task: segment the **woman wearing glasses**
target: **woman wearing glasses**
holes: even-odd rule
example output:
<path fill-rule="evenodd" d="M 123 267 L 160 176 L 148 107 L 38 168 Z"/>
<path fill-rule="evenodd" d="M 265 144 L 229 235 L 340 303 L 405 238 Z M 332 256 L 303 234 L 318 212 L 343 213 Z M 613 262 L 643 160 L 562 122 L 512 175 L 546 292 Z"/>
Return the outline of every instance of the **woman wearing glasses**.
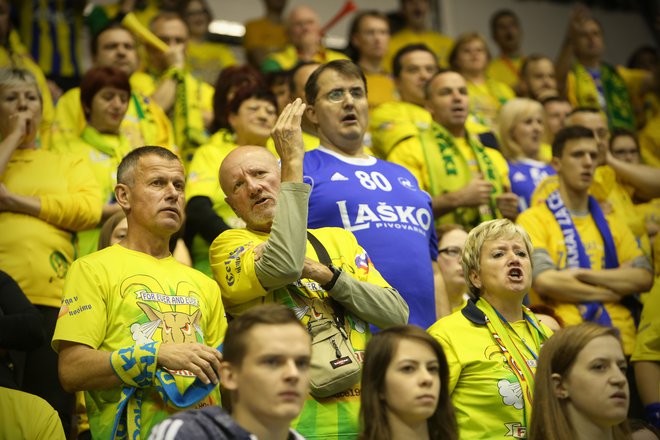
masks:
<path fill-rule="evenodd" d="M 442 224 L 436 228 L 439 252 L 437 260 L 440 271 L 436 275 L 436 282 L 441 288 L 441 294 L 446 294 L 446 299 L 449 303 L 449 308 L 452 313 L 460 310 L 466 305 L 469 298 L 468 288 L 465 279 L 463 269 L 461 262 L 461 257 L 468 234 L 462 226 L 455 224 Z M 442 317 L 443 315 L 438 307 L 437 316 Z M 435 303 L 440 305 L 441 299 Z"/>
<path fill-rule="evenodd" d="M 442 344 L 448 361 L 450 373 L 448 386 L 456 412 L 460 438 L 475 438 L 493 439 L 509 437 L 525 438 L 532 406 L 536 361 L 541 345 L 551 333 L 521 302 L 531 286 L 532 278 L 531 255 L 533 248 L 527 232 L 507 219 L 483 222 L 469 233 L 462 256 L 463 271 L 470 293 L 474 296 L 461 311 L 441 319 L 427 331 Z"/>

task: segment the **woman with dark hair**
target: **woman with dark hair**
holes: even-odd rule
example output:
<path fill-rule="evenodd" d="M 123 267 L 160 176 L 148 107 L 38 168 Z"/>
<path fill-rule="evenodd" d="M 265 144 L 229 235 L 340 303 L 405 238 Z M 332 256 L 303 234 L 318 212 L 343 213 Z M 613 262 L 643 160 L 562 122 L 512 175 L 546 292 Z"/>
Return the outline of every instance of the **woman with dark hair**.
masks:
<path fill-rule="evenodd" d="M 211 131 L 215 132 L 214 137 L 219 135 L 218 131 L 222 129 L 228 130 L 231 128 L 227 120 L 227 108 L 229 101 L 233 98 L 234 94 L 239 88 L 246 87 L 253 87 L 266 88 L 266 82 L 261 72 L 249 65 L 236 65 L 225 68 L 219 75 L 215 83 L 215 91 L 213 99 L 214 116 L 211 128 Z M 212 137 L 209 143 L 215 143 Z"/>
<path fill-rule="evenodd" d="M 461 311 L 441 319 L 427 330 L 443 347 L 449 365 L 450 375 L 447 387 L 453 402 L 461 438 L 503 439 L 512 437 L 523 438 L 529 425 L 533 396 L 536 362 L 541 346 L 552 332 L 538 320 L 522 303 L 532 284 L 531 240 L 525 230 L 507 219 L 485 221 L 472 229 L 468 235 L 462 257 L 463 273 L 472 297 Z"/>
<path fill-rule="evenodd" d="M 191 252 L 194 267 L 212 277 L 208 249 L 215 238 L 223 231 L 230 228 L 243 227 L 244 223 L 239 219 L 225 200 L 225 196 L 220 187 L 218 177 L 218 170 L 221 162 L 230 152 L 239 146 L 248 145 L 265 147 L 277 117 L 277 100 L 267 89 L 248 84 L 241 87 L 227 89 L 231 97 L 226 107 L 215 109 L 215 120 L 226 120 L 228 129 L 222 128 L 211 137 L 210 143 L 198 148 L 190 165 L 186 189 L 187 204 L 186 209 L 187 221 L 184 239 Z"/>
<path fill-rule="evenodd" d="M 458 436 L 454 412 L 447 387 L 449 372 L 448 364 L 440 344 L 420 328 L 412 325 L 406 325 L 387 328 L 374 335 L 367 345 L 362 376 L 361 417 L 363 428 L 359 440 L 405 440 L 409 439 L 432 440 L 457 440 Z"/>
<path fill-rule="evenodd" d="M 561 440 L 565 439 L 588 440 L 592 439 L 615 440 L 632 439 L 626 420 L 629 403 L 629 392 L 626 374 L 627 365 L 620 340 L 616 329 L 586 322 L 578 325 L 567 327 L 559 331 L 545 343 L 540 353 L 536 377 L 536 386 L 529 440 Z"/>
<path fill-rule="evenodd" d="M 80 136 L 67 143 L 53 145 L 53 149 L 61 153 L 83 157 L 89 164 L 100 187 L 100 195 L 104 201 L 101 223 L 121 209 L 114 201 L 114 187 L 116 183 L 116 170 L 122 158 L 133 149 L 129 141 L 120 131 L 120 126 L 127 111 L 131 94 L 131 88 L 128 77 L 123 71 L 113 67 L 96 67 L 89 70 L 82 79 L 80 85 L 80 99 L 86 122 L 85 126 Z M 100 228 L 101 226 L 79 233 L 79 256 L 83 256 L 97 250 Z"/>

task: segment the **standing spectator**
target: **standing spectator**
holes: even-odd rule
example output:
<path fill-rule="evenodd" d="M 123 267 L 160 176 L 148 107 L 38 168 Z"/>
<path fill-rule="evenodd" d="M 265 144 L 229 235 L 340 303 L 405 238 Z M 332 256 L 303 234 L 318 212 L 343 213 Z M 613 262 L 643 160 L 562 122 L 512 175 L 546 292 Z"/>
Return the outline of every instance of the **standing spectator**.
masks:
<path fill-rule="evenodd" d="M 545 142 L 551 145 L 555 135 L 563 126 L 565 118 L 571 113 L 572 109 L 570 102 L 564 98 L 554 95 L 553 95 L 541 100 L 544 109 L 545 131 Z"/>
<path fill-rule="evenodd" d="M 267 12 L 262 18 L 248 21 L 245 25 L 245 33 L 243 43 L 249 63 L 256 68 L 259 68 L 270 54 L 284 49 L 288 41 L 287 32 L 282 15 L 283 11 L 286 6 L 286 0 L 262 0 Z"/>
<path fill-rule="evenodd" d="M 520 81 L 518 89 L 520 96 L 542 101 L 549 96 L 554 96 L 558 95 L 558 91 L 554 64 L 549 58 L 542 55 L 533 54 L 526 58 L 522 65 L 520 73 Z"/>
<path fill-rule="evenodd" d="M 187 47 L 187 56 L 186 63 L 192 75 L 209 84 L 214 84 L 221 70 L 237 63 L 236 59 L 229 46 L 221 43 L 209 41 L 209 25 L 214 20 L 208 5 L 205 0 L 187 0 L 179 3 L 179 13 L 185 20 L 189 30 L 190 36 Z"/>
<path fill-rule="evenodd" d="M 37 148 L 36 138 L 42 112 L 42 104 L 36 80 L 29 71 L 18 69 L 0 69 L 0 193 L 0 261 L 0 265 L 19 285 L 27 297 L 38 308 L 43 320 L 43 330 L 48 340 L 52 337 L 61 303 L 65 276 L 77 253 L 74 232 L 94 227 L 100 220 L 102 203 L 99 188 L 85 159 L 56 153 L 43 148 Z M 57 356 L 46 342 L 27 353 L 23 375 L 22 390 L 42 397 L 59 412 L 66 433 L 70 432 L 73 397 L 61 387 L 57 372 Z"/>
<path fill-rule="evenodd" d="M 432 30 L 429 27 L 429 18 L 431 14 L 431 4 L 430 0 L 400 0 L 399 4 L 401 12 L 405 22 L 405 27 L 392 35 L 388 51 L 383 64 L 387 70 L 392 66 L 392 61 L 396 53 L 403 47 L 413 44 L 425 44 L 431 49 L 440 65 L 445 68 L 448 64 L 449 53 L 454 42 L 450 37 Z"/>
<path fill-rule="evenodd" d="M 439 253 L 438 258 L 438 264 L 440 271 L 436 276 L 441 279 L 436 278 L 436 283 L 442 283 L 441 287 L 446 298 L 449 303 L 449 308 L 452 313 L 460 310 L 466 306 L 467 302 L 470 297 L 464 275 L 461 259 L 467 237 L 468 234 L 462 226 L 454 224 L 444 224 L 437 227 Z M 443 316 L 438 309 L 437 313 L 440 318 Z M 440 302 L 436 299 L 436 303 Z"/>
<path fill-rule="evenodd" d="M 389 25 L 386 16 L 380 12 L 372 10 L 359 12 L 354 18 L 350 28 L 349 37 L 349 49 L 351 58 L 363 71 L 367 80 L 368 98 L 369 108 L 371 109 L 383 103 L 396 100 L 394 84 L 391 76 L 386 73 L 383 64 L 384 58 L 388 49 L 390 36 Z"/>
<path fill-rule="evenodd" d="M 521 52 L 522 40 L 522 31 L 519 18 L 512 10 L 506 9 L 502 9 L 493 13 L 490 19 L 490 25 L 491 35 L 500 50 L 500 55 L 490 61 L 487 72 L 488 76 L 507 85 L 514 90 L 518 90 L 518 85 L 521 75 L 521 67 L 525 59 Z"/>
<path fill-rule="evenodd" d="M 260 67 L 262 71 L 267 72 L 292 69 L 297 64 L 302 61 L 313 61 L 319 63 L 325 63 L 339 59 L 346 59 L 347 57 L 341 53 L 325 48 L 322 43 L 320 19 L 315 10 L 306 5 L 298 5 L 291 10 L 287 18 L 286 27 L 289 43 L 283 50 L 273 53 L 267 57 Z"/>

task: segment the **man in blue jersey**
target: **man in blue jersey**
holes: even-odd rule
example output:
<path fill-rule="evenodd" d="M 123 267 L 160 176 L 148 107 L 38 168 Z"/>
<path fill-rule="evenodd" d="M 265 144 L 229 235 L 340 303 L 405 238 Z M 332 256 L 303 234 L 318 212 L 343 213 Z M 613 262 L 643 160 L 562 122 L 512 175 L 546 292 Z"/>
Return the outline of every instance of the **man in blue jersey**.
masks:
<path fill-rule="evenodd" d="M 360 244 L 367 252 L 385 279 L 398 290 L 409 306 L 410 312 L 409 322 L 427 328 L 436 321 L 436 299 L 434 287 L 434 273 L 437 269 L 436 260 L 438 253 L 430 196 L 419 188 L 418 182 L 411 173 L 401 166 L 369 156 L 364 151 L 363 138 L 368 125 L 368 103 L 365 77 L 358 66 L 349 61 L 339 60 L 322 65 L 310 77 L 305 88 L 308 118 L 316 127 L 321 143 L 318 149 L 305 154 L 303 169 L 306 182 L 312 185 L 309 207 L 308 228 L 331 226 L 342 227 L 354 233 Z M 438 306 L 448 307 L 447 301 L 440 300 Z"/>

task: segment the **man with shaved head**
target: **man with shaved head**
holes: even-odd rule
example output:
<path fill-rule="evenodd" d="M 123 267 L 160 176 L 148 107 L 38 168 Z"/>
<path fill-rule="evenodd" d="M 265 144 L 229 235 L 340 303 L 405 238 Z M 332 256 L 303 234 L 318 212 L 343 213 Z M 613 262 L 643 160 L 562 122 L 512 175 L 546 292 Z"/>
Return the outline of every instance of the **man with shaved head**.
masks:
<path fill-rule="evenodd" d="M 350 364 L 361 363 L 366 343 L 370 337 L 369 324 L 384 327 L 408 322 L 408 308 L 398 292 L 385 281 L 351 232 L 337 228 L 306 229 L 310 185 L 304 184 L 302 168 L 304 152 L 300 120 L 306 107 L 299 98 L 284 109 L 272 133 L 281 162 L 281 171 L 275 157 L 263 147 L 242 146 L 227 155 L 220 168 L 220 183 L 229 205 L 246 222 L 246 228 L 224 231 L 210 246 L 210 259 L 215 278 L 222 290 L 222 299 L 230 316 L 240 316 L 247 310 L 261 303 L 281 303 L 294 310 L 301 321 L 310 330 L 322 320 L 335 322 L 342 335 L 337 337 L 339 358 L 333 367 L 341 372 Z M 291 426 L 307 438 L 355 438 L 359 433 L 358 417 L 361 387 L 357 379 L 344 388 L 325 396 L 313 388 L 299 417 Z M 342 341 L 351 341 L 355 354 L 354 360 Z M 311 377 L 314 384 L 316 363 L 313 356 Z"/>
<path fill-rule="evenodd" d="M 339 59 L 348 59 L 344 54 L 325 48 L 322 44 L 322 39 L 320 19 L 315 10 L 306 5 L 298 5 L 292 9 L 287 18 L 286 26 L 290 44 L 283 50 L 270 55 L 261 66 L 262 71 L 269 72 L 292 69 L 300 61 L 313 61 L 319 63 L 325 63 Z"/>

